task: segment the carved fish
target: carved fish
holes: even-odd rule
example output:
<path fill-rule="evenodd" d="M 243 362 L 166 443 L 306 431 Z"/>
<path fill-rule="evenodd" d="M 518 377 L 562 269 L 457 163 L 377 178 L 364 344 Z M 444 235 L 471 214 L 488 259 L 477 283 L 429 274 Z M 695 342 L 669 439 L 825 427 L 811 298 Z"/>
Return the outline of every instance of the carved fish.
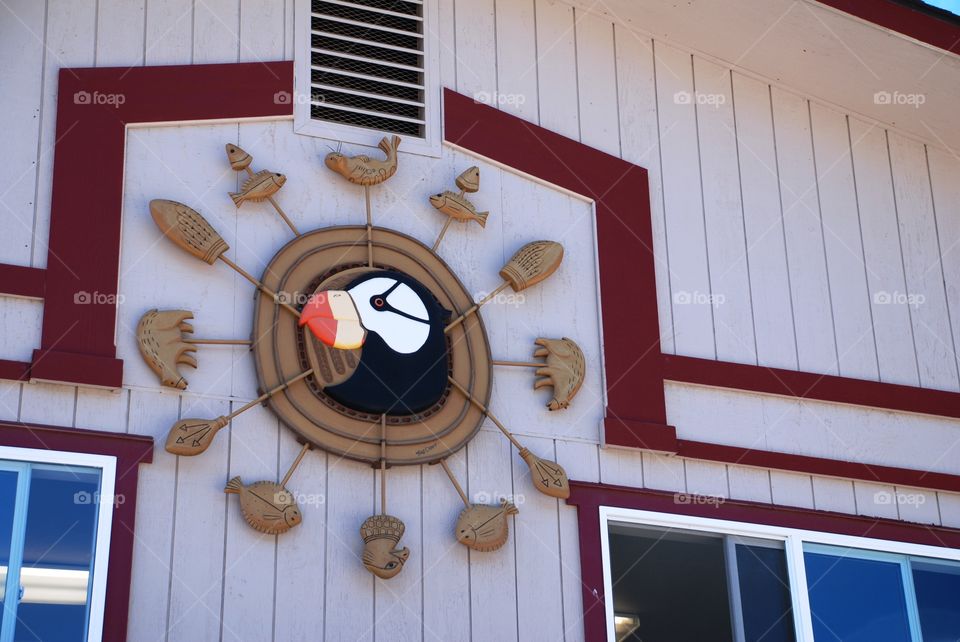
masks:
<path fill-rule="evenodd" d="M 430 203 L 434 208 L 456 220 L 467 221 L 473 220 L 480 224 L 481 227 L 485 227 L 486 220 L 488 216 L 489 212 L 477 212 L 475 207 L 463 196 L 450 191 L 444 191 L 444 192 L 430 196 Z"/>
<path fill-rule="evenodd" d="M 268 534 L 281 534 L 302 523 L 302 515 L 292 493 L 277 483 L 266 481 L 259 481 L 244 487 L 241 478 L 238 476 L 231 479 L 224 489 L 225 494 L 239 494 L 241 513 L 249 525 L 261 532 Z"/>
<path fill-rule="evenodd" d="M 472 549 L 485 552 L 499 549 L 507 540 L 509 529 L 507 515 L 516 515 L 519 511 L 515 505 L 503 499 L 500 506 L 494 506 L 479 504 L 473 504 L 461 512 L 456 523 L 455 530 L 456 537 L 459 542 Z"/>
<path fill-rule="evenodd" d="M 365 568 L 381 579 L 390 579 L 399 573 L 408 559 L 410 552 L 408 547 L 398 548 L 397 546 L 404 533 L 405 529 L 403 522 L 396 517 L 384 514 L 368 517 L 361 526 L 360 533 L 364 541 L 362 560 Z"/>
<path fill-rule="evenodd" d="M 238 208 L 244 201 L 251 201 L 256 202 L 261 201 L 275 194 L 286 183 L 286 178 L 283 174 L 271 172 L 268 170 L 261 170 L 246 180 L 241 187 L 240 192 L 230 193 L 230 196 Z"/>
<path fill-rule="evenodd" d="M 162 385 L 184 390 L 187 386 L 188 381 L 179 374 L 176 365 L 183 364 L 196 368 L 197 364 L 195 357 L 187 353 L 196 352 L 196 346 L 183 341 L 183 333 L 193 333 L 193 326 L 186 321 L 193 318 L 193 314 L 186 310 L 169 310 L 161 311 L 153 309 L 143 315 L 138 324 L 136 332 L 140 352 L 147 364 L 159 378 Z"/>
<path fill-rule="evenodd" d="M 238 146 L 229 143 L 225 145 L 226 152 L 232 169 L 236 171 L 241 171 L 247 168 L 252 163 L 252 156 Z"/>
<path fill-rule="evenodd" d="M 534 353 L 534 357 L 546 357 L 545 366 L 537 369 L 536 374 L 540 378 L 535 381 L 534 389 L 549 386 L 553 387 L 554 396 L 546 406 L 552 411 L 567 408 L 582 385 L 585 375 L 585 358 L 580 348 L 575 342 L 567 338 L 555 339 L 537 338 L 534 343 L 540 347 Z"/>
<path fill-rule="evenodd" d="M 455 180 L 457 187 L 464 192 L 472 193 L 478 191 L 479 187 L 480 173 L 478 166 L 472 166 L 460 174 Z"/>
<path fill-rule="evenodd" d="M 384 137 L 377 146 L 386 154 L 385 160 L 375 160 L 365 155 L 358 155 L 349 157 L 339 152 L 331 152 L 325 157 L 324 162 L 328 168 L 346 178 L 349 182 L 365 186 L 370 186 L 380 184 L 390 178 L 396 173 L 398 164 L 397 153 L 401 138 L 393 135 L 390 139 Z"/>

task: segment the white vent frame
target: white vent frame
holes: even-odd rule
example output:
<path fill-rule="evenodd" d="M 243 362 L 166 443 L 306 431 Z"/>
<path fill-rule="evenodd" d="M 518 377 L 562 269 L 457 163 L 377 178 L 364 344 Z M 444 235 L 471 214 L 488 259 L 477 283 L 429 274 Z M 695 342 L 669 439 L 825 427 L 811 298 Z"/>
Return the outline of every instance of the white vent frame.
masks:
<path fill-rule="evenodd" d="M 342 123 L 315 120 L 311 118 L 311 0 L 296 0 L 294 19 L 295 38 L 294 51 L 294 91 L 292 99 L 294 111 L 294 133 L 340 142 L 375 147 L 382 137 L 388 133 Z M 441 124 L 441 86 L 439 76 L 438 0 L 422 0 L 424 25 L 424 90 L 425 138 L 399 134 L 403 138 L 400 151 L 433 157 L 440 157 L 442 147 Z"/>

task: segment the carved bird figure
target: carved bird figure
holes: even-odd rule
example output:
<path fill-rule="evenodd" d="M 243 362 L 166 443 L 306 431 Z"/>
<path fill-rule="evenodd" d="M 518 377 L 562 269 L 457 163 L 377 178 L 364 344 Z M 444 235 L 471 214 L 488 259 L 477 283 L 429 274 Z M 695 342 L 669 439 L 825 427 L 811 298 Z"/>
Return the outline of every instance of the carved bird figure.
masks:
<path fill-rule="evenodd" d="M 381 579 L 390 579 L 398 574 L 409 557 L 410 551 L 407 547 L 399 548 L 398 544 L 404 533 L 405 529 L 403 522 L 396 517 L 384 514 L 368 517 L 361 526 L 360 533 L 364 541 L 364 547 L 362 557 L 363 564 L 368 570 Z"/>
<path fill-rule="evenodd" d="M 377 146 L 385 153 L 386 158 L 382 160 L 376 160 L 364 155 L 358 155 L 349 157 L 337 151 L 327 154 L 324 160 L 326 166 L 352 183 L 367 186 L 377 185 L 387 180 L 396 173 L 398 164 L 397 152 L 401 139 L 398 135 L 390 138 L 384 137 Z"/>

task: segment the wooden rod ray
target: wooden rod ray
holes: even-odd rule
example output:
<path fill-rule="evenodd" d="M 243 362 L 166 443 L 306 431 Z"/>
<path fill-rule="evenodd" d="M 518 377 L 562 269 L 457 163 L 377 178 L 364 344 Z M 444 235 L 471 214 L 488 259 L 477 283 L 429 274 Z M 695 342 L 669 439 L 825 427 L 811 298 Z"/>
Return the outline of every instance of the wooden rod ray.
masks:
<path fill-rule="evenodd" d="M 305 455 L 312 447 L 310 443 L 304 443 L 296 458 L 281 481 L 279 486 L 285 487 L 291 477 L 301 462 Z"/>
<path fill-rule="evenodd" d="M 440 463 L 462 500 L 465 506 L 469 509 L 470 505 L 468 497 L 450 469 L 445 459 L 441 459 Z"/>

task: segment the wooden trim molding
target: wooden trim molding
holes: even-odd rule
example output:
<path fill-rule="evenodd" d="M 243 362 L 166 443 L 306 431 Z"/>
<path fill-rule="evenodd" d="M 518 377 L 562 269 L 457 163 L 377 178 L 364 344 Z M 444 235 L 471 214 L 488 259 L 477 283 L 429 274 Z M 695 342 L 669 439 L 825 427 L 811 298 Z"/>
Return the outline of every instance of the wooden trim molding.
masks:
<path fill-rule="evenodd" d="M 900 521 L 729 499 L 721 503 L 677 502 L 677 493 L 575 481 L 571 481 L 571 495 L 566 503 L 577 506 L 585 640 L 606 640 L 606 624 L 599 507 L 606 506 L 727 520 L 910 543 L 947 548 L 960 548 L 960 529 L 905 523 Z"/>
<path fill-rule="evenodd" d="M 115 502 L 112 522 L 103 632 L 103 640 L 126 640 L 133 552 L 139 464 L 152 463 L 154 438 L 147 436 L 12 422 L 0 422 L 0 446 L 106 455 L 117 457 L 115 495 L 124 500 Z"/>
<path fill-rule="evenodd" d="M 291 100 L 277 99 L 278 92 L 289 92 L 294 82 L 291 62 L 75 69 L 60 69 L 47 268 L 43 270 L 0 264 L 0 275 L 5 293 L 44 298 L 41 344 L 28 364 L 0 366 L 0 376 L 115 388 L 122 386 L 122 360 L 116 359 L 115 334 L 126 126 L 134 124 L 292 116 Z"/>
<path fill-rule="evenodd" d="M 445 88 L 444 93 L 444 140 L 524 173 L 593 200 L 595 207 L 607 390 L 607 412 L 604 426 L 607 443 L 675 452 L 676 431 L 667 425 L 660 359 L 661 349 L 657 306 L 651 214 L 647 171 L 643 168 L 479 102 Z"/>

